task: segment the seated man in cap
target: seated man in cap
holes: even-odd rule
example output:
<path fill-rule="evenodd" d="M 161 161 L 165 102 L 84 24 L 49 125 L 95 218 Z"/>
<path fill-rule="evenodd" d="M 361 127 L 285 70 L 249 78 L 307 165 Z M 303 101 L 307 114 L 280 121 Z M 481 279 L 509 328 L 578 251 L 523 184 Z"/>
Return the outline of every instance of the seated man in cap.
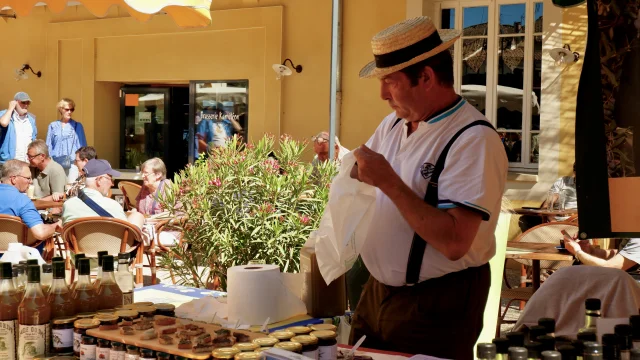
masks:
<path fill-rule="evenodd" d="M 126 215 L 121 205 L 114 200 L 109 198 L 108 194 L 113 184 L 113 176 L 120 176 L 119 172 L 112 169 L 110 165 L 106 160 L 98 159 L 93 159 L 88 161 L 84 167 L 85 179 L 85 188 L 79 191 L 78 196 L 70 199 L 65 202 L 63 206 L 62 216 L 63 224 L 76 219 L 87 217 L 102 216 L 111 217 L 127 221 L 141 229 L 144 223 L 144 216 L 134 209 L 129 216 Z"/>
<path fill-rule="evenodd" d="M 0 198 L 4 201 L 0 201 L 0 214 L 15 216 L 20 217 L 30 230 L 35 240 L 44 240 L 50 238 L 56 230 L 61 228 L 61 220 L 54 224 L 44 224 L 42 218 L 36 209 L 33 203 L 25 194 L 32 181 L 29 165 L 25 162 L 13 159 L 5 162 L 1 168 Z"/>
<path fill-rule="evenodd" d="M 66 180 L 66 176 L 65 171 L 60 164 L 56 163 L 49 155 L 48 147 L 44 140 L 38 139 L 29 144 L 27 150 L 27 157 L 30 165 L 33 170 L 32 174 L 34 181 L 36 197 L 46 201 L 59 201 L 63 199 L 64 195 Z"/>
<path fill-rule="evenodd" d="M 31 100 L 28 94 L 24 92 L 18 92 L 10 103 L 7 109 L 0 111 L 0 164 L 12 159 L 16 159 L 27 162 L 27 146 L 37 137 L 37 129 L 34 115 L 28 112 Z"/>

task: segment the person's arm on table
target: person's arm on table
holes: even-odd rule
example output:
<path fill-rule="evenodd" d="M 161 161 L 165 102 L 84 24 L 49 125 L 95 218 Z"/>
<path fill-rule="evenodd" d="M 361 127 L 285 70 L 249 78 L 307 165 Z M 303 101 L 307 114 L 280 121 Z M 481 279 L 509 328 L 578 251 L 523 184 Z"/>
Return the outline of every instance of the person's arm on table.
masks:
<path fill-rule="evenodd" d="M 596 266 L 626 270 L 636 265 L 635 262 L 624 257 L 615 250 L 598 249 L 591 246 L 581 246 L 581 244 L 571 239 L 567 239 L 565 236 L 565 246 L 569 252 L 575 256 L 583 265 Z"/>
<path fill-rule="evenodd" d="M 33 237 L 37 240 L 45 240 L 51 237 L 58 230 L 62 230 L 62 223 L 59 219 L 57 223 L 51 224 L 46 224 L 42 223 L 34 226 L 30 228 L 31 233 L 32 231 Z M 27 245 L 32 245 L 28 243 Z"/>

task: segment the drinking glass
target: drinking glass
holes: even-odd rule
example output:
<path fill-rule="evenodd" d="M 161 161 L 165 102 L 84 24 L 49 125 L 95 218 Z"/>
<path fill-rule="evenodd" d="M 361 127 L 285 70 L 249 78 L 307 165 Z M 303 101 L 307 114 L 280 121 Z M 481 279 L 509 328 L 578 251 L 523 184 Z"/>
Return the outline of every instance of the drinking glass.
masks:
<path fill-rule="evenodd" d="M 558 193 L 553 190 L 550 190 L 548 193 L 546 202 L 546 206 L 547 210 L 552 211 L 554 208 L 554 201 L 557 194 Z"/>
<path fill-rule="evenodd" d="M 124 199 L 124 195 L 115 195 L 115 199 L 123 208 L 124 209 L 125 202 Z"/>

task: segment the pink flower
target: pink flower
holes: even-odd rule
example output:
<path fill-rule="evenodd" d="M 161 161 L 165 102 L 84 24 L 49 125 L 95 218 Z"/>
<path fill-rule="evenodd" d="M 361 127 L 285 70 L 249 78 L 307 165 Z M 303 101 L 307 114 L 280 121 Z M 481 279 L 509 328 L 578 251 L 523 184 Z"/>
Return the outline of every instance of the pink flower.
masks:
<path fill-rule="evenodd" d="M 209 181 L 209 185 L 210 185 L 218 187 L 222 186 L 221 185 L 221 183 L 220 179 L 217 178 Z"/>
<path fill-rule="evenodd" d="M 307 225 L 309 223 L 310 219 L 309 217 L 305 215 L 301 215 L 300 217 L 300 221 L 305 225 Z"/>

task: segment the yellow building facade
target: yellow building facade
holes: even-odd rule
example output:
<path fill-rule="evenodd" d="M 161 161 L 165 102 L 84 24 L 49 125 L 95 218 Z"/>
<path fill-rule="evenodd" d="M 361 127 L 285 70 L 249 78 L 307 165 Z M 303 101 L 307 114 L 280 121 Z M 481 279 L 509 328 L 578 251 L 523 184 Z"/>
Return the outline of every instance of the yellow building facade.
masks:
<path fill-rule="evenodd" d="M 212 25 L 206 28 L 180 29 L 167 15 L 156 15 L 146 23 L 138 22 L 121 9 L 113 6 L 105 18 L 96 18 L 80 5 L 67 7 L 61 14 L 54 14 L 45 6 L 35 6 L 29 16 L 0 20 L 0 37 L 5 47 L 0 62 L 0 107 L 4 108 L 17 91 L 26 91 L 32 98 L 31 112 L 36 114 L 39 138 L 45 138 L 48 124 L 59 118 L 55 105 L 62 96 L 74 99 L 77 104 L 73 118 L 83 123 L 88 143 L 96 147 L 101 157 L 117 164 L 120 154 L 120 90 L 123 85 L 140 84 L 188 84 L 190 80 L 249 79 L 249 138 L 259 138 L 263 133 L 288 134 L 299 139 L 306 139 L 329 126 L 330 67 L 331 55 L 331 0 L 216 0 L 211 7 Z M 511 172 L 506 195 L 516 206 L 539 204 L 555 178 L 570 173 L 574 157 L 574 125 L 576 98 L 581 62 L 558 67 L 544 51 L 570 43 L 572 50 L 584 54 L 586 37 L 586 10 L 583 6 L 563 10 L 552 5 L 551 0 L 536 0 L 544 5 L 541 101 L 539 166 L 537 170 Z M 379 97 L 379 87 L 376 80 L 362 80 L 357 77 L 359 69 L 371 59 L 370 38 L 378 31 L 405 18 L 421 15 L 432 16 L 438 23 L 442 8 L 485 5 L 492 9 L 502 4 L 525 3 L 534 0 L 344 0 L 342 12 L 342 42 L 340 123 L 337 134 L 345 147 L 353 148 L 366 141 L 390 109 Z M 277 80 L 271 66 L 282 62 L 286 57 L 303 66 L 303 72 Z M 16 82 L 14 70 L 26 62 L 44 75 Z"/>

